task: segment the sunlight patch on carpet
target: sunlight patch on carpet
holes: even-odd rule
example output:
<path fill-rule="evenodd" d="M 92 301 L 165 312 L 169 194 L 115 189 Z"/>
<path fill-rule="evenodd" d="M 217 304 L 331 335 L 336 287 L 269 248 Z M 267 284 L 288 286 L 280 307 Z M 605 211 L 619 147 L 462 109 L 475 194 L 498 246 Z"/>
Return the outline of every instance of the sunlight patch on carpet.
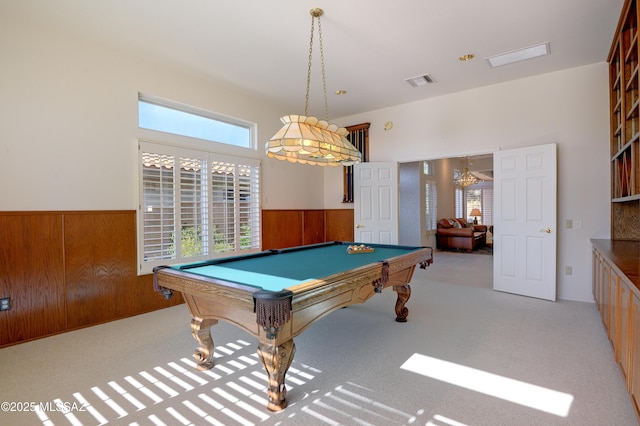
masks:
<path fill-rule="evenodd" d="M 561 392 L 469 367 L 420 354 L 414 354 L 399 368 L 418 374 L 491 396 L 562 417 L 567 417 L 574 399 L 573 395 Z"/>

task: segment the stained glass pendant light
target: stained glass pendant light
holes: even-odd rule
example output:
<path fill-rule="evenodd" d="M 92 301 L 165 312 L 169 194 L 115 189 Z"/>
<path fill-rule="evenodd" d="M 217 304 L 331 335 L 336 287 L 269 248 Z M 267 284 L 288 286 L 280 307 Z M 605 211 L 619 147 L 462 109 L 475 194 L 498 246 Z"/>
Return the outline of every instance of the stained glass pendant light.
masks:
<path fill-rule="evenodd" d="M 324 12 L 319 8 L 314 8 L 309 11 L 312 18 L 307 80 L 305 110 L 304 115 L 289 115 L 281 117 L 283 126 L 265 145 L 267 157 L 297 163 L 322 166 L 348 166 L 361 162 L 361 154 L 346 138 L 348 131 L 328 122 L 328 109 L 321 24 L 320 19 Z M 326 121 L 308 115 L 309 95 L 314 31 L 317 18 L 320 51 Z"/>

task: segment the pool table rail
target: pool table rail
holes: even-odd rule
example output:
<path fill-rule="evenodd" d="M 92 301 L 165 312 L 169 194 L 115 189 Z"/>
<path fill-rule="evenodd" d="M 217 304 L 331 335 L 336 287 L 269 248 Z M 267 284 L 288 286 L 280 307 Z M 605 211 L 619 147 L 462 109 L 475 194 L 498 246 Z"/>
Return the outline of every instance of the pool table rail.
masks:
<path fill-rule="evenodd" d="M 239 327 L 265 343 L 278 344 L 295 337 L 305 330 L 315 321 L 337 310 L 353 304 L 362 304 L 384 288 L 392 287 L 403 299 L 410 290 L 409 285 L 416 265 L 433 261 L 430 247 L 400 256 L 388 259 L 388 279 L 382 283 L 384 264 L 379 262 L 366 265 L 319 279 L 306 281 L 288 288 L 293 293 L 291 305 L 292 313 L 291 320 L 279 329 L 276 337 L 270 335 L 256 322 L 254 293 L 258 290 L 254 287 L 200 275 L 195 281 L 193 275 L 187 271 L 166 268 L 155 270 L 159 291 L 168 290 L 181 292 L 192 316 L 227 321 Z M 408 312 L 403 303 L 400 316 L 397 311 L 397 321 L 405 322 Z"/>
<path fill-rule="evenodd" d="M 261 331 L 256 323 L 254 293 L 257 288 L 209 277 L 199 276 L 199 280 L 193 280 L 193 274 L 182 271 L 170 269 L 160 269 L 155 272 L 158 280 L 160 292 L 168 290 L 181 292 L 190 312 L 193 317 L 227 321 L 243 329 L 249 333 L 257 337 Z"/>
<path fill-rule="evenodd" d="M 157 268 L 154 272 L 156 290 L 167 297 L 174 291 L 180 291 L 192 316 L 191 325 L 192 335 L 199 344 L 193 355 L 197 362 L 199 370 L 213 368 L 214 343 L 209 329 L 220 320 L 226 321 L 246 331 L 258 340 L 258 354 L 268 377 L 267 393 L 269 401 L 267 406 L 270 411 L 278 411 L 287 407 L 286 397 L 285 376 L 295 353 L 294 339 L 319 319 L 339 309 L 355 304 L 362 304 L 385 288 L 392 287 L 397 294 L 395 312 L 397 322 L 406 322 L 409 311 L 405 305 L 411 294 L 410 282 L 417 264 L 424 269 L 433 261 L 433 252 L 430 247 L 407 250 L 407 253 L 378 262 L 374 262 L 317 279 L 310 280 L 288 287 L 278 295 L 281 299 L 289 295 L 290 315 L 286 315 L 286 321 L 279 321 L 276 328 L 260 325 L 256 313 L 256 292 L 263 292 L 259 288 L 195 274 L 171 268 Z"/>

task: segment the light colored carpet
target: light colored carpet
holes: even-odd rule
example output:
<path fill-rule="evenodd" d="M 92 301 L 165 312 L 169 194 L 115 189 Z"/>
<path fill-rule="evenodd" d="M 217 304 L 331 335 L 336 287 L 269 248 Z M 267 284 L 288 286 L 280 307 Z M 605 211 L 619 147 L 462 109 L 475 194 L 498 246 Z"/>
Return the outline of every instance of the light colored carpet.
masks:
<path fill-rule="evenodd" d="M 638 425 L 636 417 L 597 310 L 594 304 L 560 301 L 555 303 L 491 291 L 491 256 L 435 252 L 435 263 L 426 270 L 417 269 L 412 282 L 409 321 L 403 325 L 394 321 L 395 294 L 388 290 L 363 304 L 342 309 L 317 322 L 296 339 L 297 352 L 287 378 L 289 407 L 279 414 L 266 411 L 265 376 L 255 354 L 257 341 L 236 327 L 222 322 L 211 330 L 217 346 L 215 369 L 198 373 L 190 356 L 196 345 L 190 333 L 188 310 L 181 306 L 18 345 L 0 349 L 0 401 L 50 403 L 45 412 L 0 412 L 1 425 L 163 425 L 429 425 L 433 426 L 488 425 Z M 51 408 L 57 403 L 83 411 L 57 411 Z"/>

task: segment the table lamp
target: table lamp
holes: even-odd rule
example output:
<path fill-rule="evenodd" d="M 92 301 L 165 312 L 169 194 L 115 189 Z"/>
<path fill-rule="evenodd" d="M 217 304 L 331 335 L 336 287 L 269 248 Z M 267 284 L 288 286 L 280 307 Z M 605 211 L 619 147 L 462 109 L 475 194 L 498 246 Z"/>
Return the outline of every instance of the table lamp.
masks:
<path fill-rule="evenodd" d="M 478 223 L 477 217 L 482 215 L 479 209 L 475 208 L 471 210 L 470 216 L 473 216 L 474 218 L 473 224 L 475 225 L 479 224 Z"/>

